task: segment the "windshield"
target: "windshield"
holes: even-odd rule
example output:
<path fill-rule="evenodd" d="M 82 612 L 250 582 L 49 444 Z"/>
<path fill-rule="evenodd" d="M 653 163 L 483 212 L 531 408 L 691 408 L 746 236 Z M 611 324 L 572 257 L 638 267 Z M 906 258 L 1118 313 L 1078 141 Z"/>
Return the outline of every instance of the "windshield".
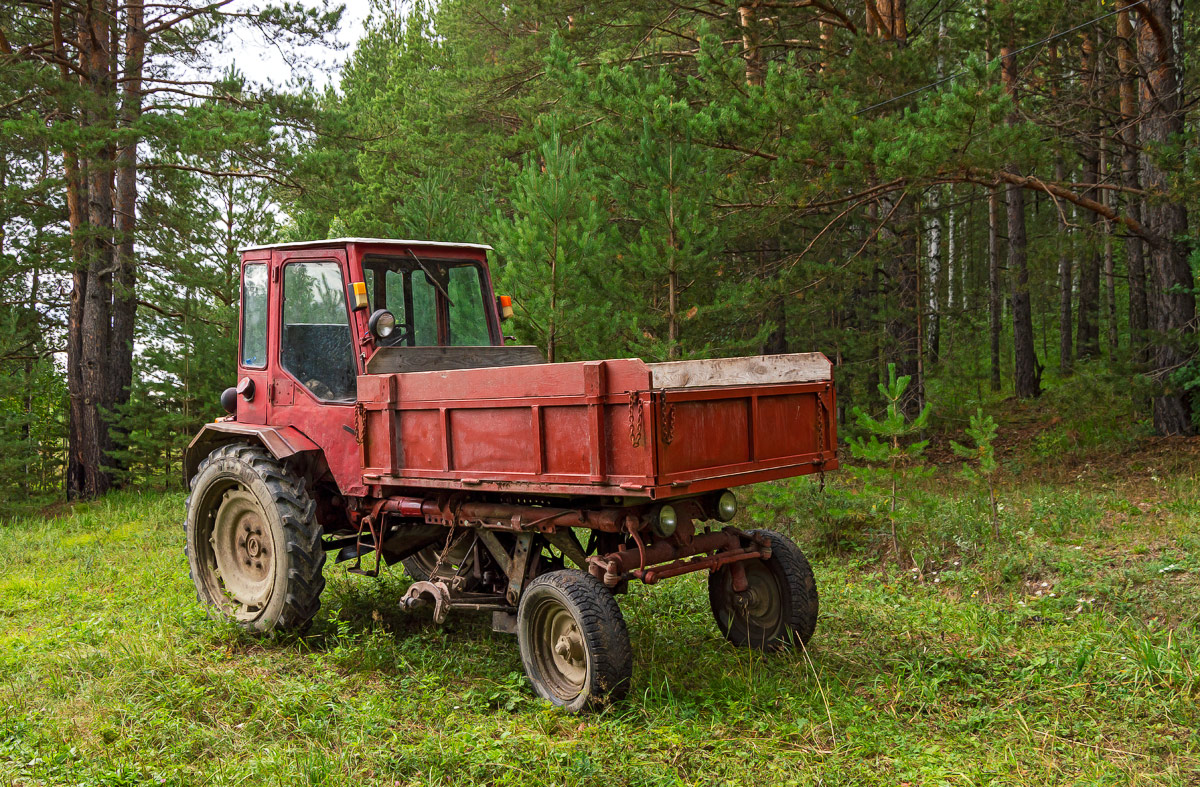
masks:
<path fill-rule="evenodd" d="M 479 263 L 410 257 L 368 257 L 363 260 L 364 276 L 372 311 L 386 309 L 396 316 L 397 328 L 391 336 L 375 341 L 380 346 L 482 346 L 491 344 L 482 271 Z"/>

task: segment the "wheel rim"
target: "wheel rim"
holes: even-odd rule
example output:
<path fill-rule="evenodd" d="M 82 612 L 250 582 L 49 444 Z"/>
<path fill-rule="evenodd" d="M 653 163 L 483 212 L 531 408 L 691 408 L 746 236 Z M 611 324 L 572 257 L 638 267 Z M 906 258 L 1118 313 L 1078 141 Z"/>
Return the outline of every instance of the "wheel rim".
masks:
<path fill-rule="evenodd" d="M 468 539 L 464 539 L 457 545 L 453 547 L 438 567 L 438 558 L 444 546 L 437 544 L 426 547 L 413 554 L 409 559 L 430 579 L 448 579 L 461 573 L 466 573 L 462 570 L 470 566 L 472 559 L 472 542 Z M 436 565 L 438 568 L 436 577 L 432 574 Z"/>
<path fill-rule="evenodd" d="M 786 618 L 783 590 L 774 572 L 762 560 L 750 560 L 743 563 L 748 586 L 746 591 L 739 593 L 732 590 L 732 576 L 727 576 L 725 584 L 726 590 L 724 616 L 729 628 L 741 630 L 749 641 L 757 645 L 764 645 L 771 642 L 782 634 Z"/>
<path fill-rule="evenodd" d="M 210 541 L 216 572 L 225 595 L 237 608 L 234 614 L 241 619 L 253 618 L 260 613 L 270 599 L 274 584 L 275 547 L 270 527 L 260 506 L 251 493 L 239 489 L 226 492 L 215 515 Z"/>
<path fill-rule="evenodd" d="M 539 600 L 529 617 L 529 634 L 533 661 L 544 681 L 557 697 L 566 702 L 578 696 L 585 688 L 589 663 L 589 657 L 581 628 L 571 611 L 556 598 L 547 597 Z"/>

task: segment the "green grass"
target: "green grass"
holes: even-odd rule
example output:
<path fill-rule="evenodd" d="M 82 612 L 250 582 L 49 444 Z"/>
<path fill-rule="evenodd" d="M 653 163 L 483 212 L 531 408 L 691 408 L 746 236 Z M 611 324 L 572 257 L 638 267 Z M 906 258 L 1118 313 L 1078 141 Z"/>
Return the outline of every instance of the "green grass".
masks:
<path fill-rule="evenodd" d="M 486 785 L 867 784 L 1195 784 L 1200 768 L 1200 640 L 1195 632 L 1200 600 L 1200 489 L 1194 457 L 1171 444 L 1138 454 L 1138 471 L 1125 461 L 1003 481 L 1002 543 L 994 543 L 976 490 L 957 479 L 951 466 L 910 485 L 901 535 L 920 571 L 888 554 L 882 509 L 853 474 L 831 474 L 824 494 L 809 479 L 764 487 L 743 524 L 770 523 L 790 532 L 811 554 L 821 589 L 822 618 L 808 652 L 764 656 L 734 649 L 721 639 L 709 614 L 703 577 L 686 577 L 621 598 L 635 648 L 634 691 L 629 699 L 597 715 L 568 717 L 538 700 L 524 681 L 514 638 L 490 632 L 487 619 L 462 613 L 441 627 L 396 611 L 407 581 L 399 572 L 372 581 L 330 566 L 322 611 L 309 636 L 261 641 L 207 618 L 196 604 L 183 557 L 182 495 L 115 495 L 57 519 L 17 518 L 0 527 L 0 783 L 93 785 L 424 784 Z"/>

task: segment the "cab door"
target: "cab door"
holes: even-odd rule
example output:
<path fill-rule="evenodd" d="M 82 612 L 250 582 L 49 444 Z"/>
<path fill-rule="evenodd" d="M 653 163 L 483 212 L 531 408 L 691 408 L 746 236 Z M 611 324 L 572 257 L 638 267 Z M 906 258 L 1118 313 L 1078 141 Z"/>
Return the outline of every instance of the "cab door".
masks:
<path fill-rule="evenodd" d="M 347 494 L 361 494 L 361 466 L 355 428 L 357 381 L 360 361 L 356 336 L 351 323 L 347 261 L 344 249 L 276 250 L 272 274 L 279 294 L 271 323 L 277 328 L 274 365 L 277 370 L 268 395 L 270 424 L 293 426 L 323 449 L 329 468 L 340 489 Z"/>
<path fill-rule="evenodd" d="M 253 258 L 245 257 L 242 264 L 242 282 L 239 315 L 240 319 L 237 386 L 238 390 L 236 418 L 239 422 L 250 424 L 267 424 L 267 392 L 271 377 L 269 366 L 269 291 L 270 259 L 266 257 Z"/>

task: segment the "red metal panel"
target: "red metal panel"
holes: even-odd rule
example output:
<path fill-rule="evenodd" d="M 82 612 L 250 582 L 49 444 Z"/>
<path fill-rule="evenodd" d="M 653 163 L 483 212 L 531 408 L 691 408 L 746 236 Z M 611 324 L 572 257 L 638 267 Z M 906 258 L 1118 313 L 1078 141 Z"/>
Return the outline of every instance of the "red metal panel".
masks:
<path fill-rule="evenodd" d="M 832 399 L 826 401 L 824 434 L 817 427 L 817 393 L 829 396 L 830 386 L 822 383 L 640 391 L 632 410 L 629 391 L 611 392 L 611 386 L 635 382 L 644 368 L 639 360 L 459 370 L 396 375 L 392 388 L 396 414 L 394 472 L 381 472 L 367 481 L 392 486 L 513 490 L 575 494 L 646 494 L 661 498 L 832 468 L 833 446 Z"/>
<path fill-rule="evenodd" d="M 294 387 L 293 398 L 291 405 L 268 405 L 266 422 L 283 426 L 293 426 L 321 448 L 333 478 L 344 493 L 355 495 L 367 493 L 362 478 L 364 458 L 356 439 L 354 404 L 319 401 L 307 387 L 295 380 L 279 363 L 282 316 L 282 268 L 289 263 L 304 261 L 335 261 L 341 266 L 344 286 L 350 279 L 345 250 L 340 247 L 303 249 L 278 249 L 272 252 L 269 286 L 268 376 L 271 380 L 292 382 Z M 356 317 L 347 304 L 353 335 L 361 335 L 355 332 Z M 267 401 L 268 392 L 265 384 L 259 394 Z"/>
<path fill-rule="evenodd" d="M 404 469 L 441 470 L 443 453 L 440 414 L 437 409 L 431 410 L 404 410 L 398 414 L 398 435 L 397 460 L 391 464 L 402 474 Z"/>
<path fill-rule="evenodd" d="M 673 413 L 659 414 L 662 418 L 673 421 L 669 429 L 670 443 L 666 442 L 669 430 L 665 423 L 659 422 L 660 456 L 659 471 L 666 476 L 703 468 L 722 467 L 746 462 L 750 459 L 748 437 L 750 431 L 746 397 L 733 395 L 728 398 L 694 401 L 678 400 L 666 406 L 673 408 Z"/>
<path fill-rule="evenodd" d="M 531 408 L 527 407 L 509 407 L 505 408 L 478 408 L 453 410 L 449 412 L 449 426 L 453 460 L 451 470 L 477 475 L 481 473 L 533 474 L 537 471 L 534 453 L 527 448 L 526 441 L 533 432 Z"/>
<path fill-rule="evenodd" d="M 816 442 L 816 422 L 817 400 L 815 393 L 797 393 L 772 396 L 763 394 L 757 398 L 758 405 L 754 431 L 758 459 L 770 459 L 812 452 L 820 449 Z"/>
<path fill-rule="evenodd" d="M 830 401 L 826 405 L 822 426 L 818 428 L 818 396 L 828 396 L 833 387 L 826 383 L 794 384 L 675 390 L 655 394 L 659 458 L 657 484 L 670 484 L 675 490 L 687 484 L 689 493 L 699 491 L 698 483 L 708 488 L 767 480 L 762 473 L 775 478 L 792 476 L 832 468 L 830 463 L 835 429 Z"/>
<path fill-rule="evenodd" d="M 586 475 L 589 471 L 589 446 L 584 438 L 587 434 L 588 413 L 586 405 L 572 406 L 553 406 L 541 408 L 544 422 L 542 434 L 542 444 L 545 457 L 545 473 L 558 475 L 567 474 Z"/>

